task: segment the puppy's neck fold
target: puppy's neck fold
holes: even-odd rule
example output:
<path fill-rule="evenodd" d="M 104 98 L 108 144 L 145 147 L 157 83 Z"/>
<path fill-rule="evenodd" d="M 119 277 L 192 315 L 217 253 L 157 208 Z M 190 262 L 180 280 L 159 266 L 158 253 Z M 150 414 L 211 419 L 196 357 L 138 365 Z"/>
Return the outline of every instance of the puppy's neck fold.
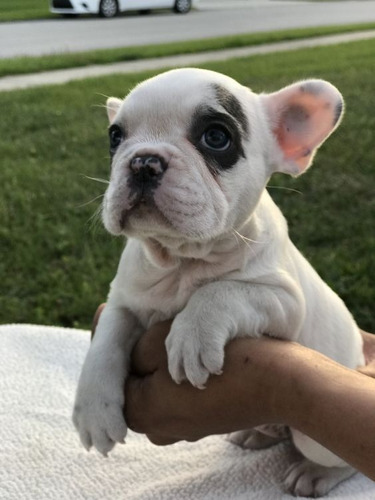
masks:
<path fill-rule="evenodd" d="M 241 262 L 244 252 L 248 253 L 249 247 L 258 243 L 260 231 L 257 219 L 254 214 L 239 228 L 232 228 L 227 232 L 215 238 L 204 241 L 188 241 L 178 240 L 165 242 L 154 238 L 148 238 L 141 241 L 147 257 L 156 267 L 168 269 L 179 267 L 183 261 L 190 260 L 197 260 L 205 262 L 209 264 L 220 264 L 228 258 L 232 259 L 235 254 Z"/>

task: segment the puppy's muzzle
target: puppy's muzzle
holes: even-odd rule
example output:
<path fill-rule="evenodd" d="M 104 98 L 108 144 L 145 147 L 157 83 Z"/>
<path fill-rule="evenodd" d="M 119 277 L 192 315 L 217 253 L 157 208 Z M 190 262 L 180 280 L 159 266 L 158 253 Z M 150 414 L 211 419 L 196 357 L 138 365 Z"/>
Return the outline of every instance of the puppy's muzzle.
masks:
<path fill-rule="evenodd" d="M 146 194 L 154 191 L 160 183 L 165 171 L 167 168 L 167 164 L 163 158 L 152 155 L 145 155 L 143 156 L 137 156 L 132 159 L 129 166 L 131 174 L 129 180 L 132 189 Z"/>

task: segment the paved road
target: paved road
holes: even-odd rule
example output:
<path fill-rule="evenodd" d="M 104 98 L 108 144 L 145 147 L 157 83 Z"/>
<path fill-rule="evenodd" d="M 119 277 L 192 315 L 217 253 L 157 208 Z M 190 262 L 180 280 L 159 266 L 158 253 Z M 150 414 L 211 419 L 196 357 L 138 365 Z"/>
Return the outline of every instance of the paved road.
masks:
<path fill-rule="evenodd" d="M 22 55 L 39 55 L 55 53 L 81 51 L 104 48 L 149 44 L 210 37 L 240 33 L 322 25 L 375 21 L 375 0 L 320 2 L 313 2 L 281 0 L 201 0 L 200 9 L 183 16 L 167 12 L 157 13 L 147 16 L 127 15 L 111 20 L 105 20 L 94 18 L 80 18 L 72 20 L 56 18 L 56 20 L 12 23 L 0 23 L 0 58 L 7 58 Z"/>

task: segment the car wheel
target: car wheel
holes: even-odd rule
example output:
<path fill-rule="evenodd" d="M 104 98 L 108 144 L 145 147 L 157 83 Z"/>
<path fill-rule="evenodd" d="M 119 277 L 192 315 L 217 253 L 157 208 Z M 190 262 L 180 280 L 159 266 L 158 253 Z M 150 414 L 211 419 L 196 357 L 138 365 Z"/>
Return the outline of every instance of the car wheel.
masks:
<path fill-rule="evenodd" d="M 100 2 L 99 9 L 99 13 L 100 17 L 108 18 L 112 18 L 118 15 L 119 8 L 118 10 L 118 4 L 117 0 L 101 0 Z"/>
<path fill-rule="evenodd" d="M 191 0 L 176 0 L 175 3 L 174 8 L 174 12 L 184 14 L 182 13 L 187 13 L 191 10 L 192 2 Z"/>

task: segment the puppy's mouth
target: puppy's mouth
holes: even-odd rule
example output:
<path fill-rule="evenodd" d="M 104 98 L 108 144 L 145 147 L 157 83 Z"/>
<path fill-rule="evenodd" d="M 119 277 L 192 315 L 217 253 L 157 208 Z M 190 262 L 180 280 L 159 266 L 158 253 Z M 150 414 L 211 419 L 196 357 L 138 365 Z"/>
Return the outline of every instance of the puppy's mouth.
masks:
<path fill-rule="evenodd" d="M 136 190 L 132 190 L 129 199 L 129 210 L 133 210 L 142 207 L 155 207 L 154 194 L 154 190 L 150 191 L 142 188 Z"/>
<path fill-rule="evenodd" d="M 171 224 L 157 206 L 155 202 L 153 193 L 148 191 L 142 190 L 136 193 L 133 193 L 127 208 L 122 210 L 119 223 L 122 232 L 127 233 L 130 231 L 133 233 L 143 232 L 148 228 L 153 231 L 158 228 L 172 228 Z"/>

